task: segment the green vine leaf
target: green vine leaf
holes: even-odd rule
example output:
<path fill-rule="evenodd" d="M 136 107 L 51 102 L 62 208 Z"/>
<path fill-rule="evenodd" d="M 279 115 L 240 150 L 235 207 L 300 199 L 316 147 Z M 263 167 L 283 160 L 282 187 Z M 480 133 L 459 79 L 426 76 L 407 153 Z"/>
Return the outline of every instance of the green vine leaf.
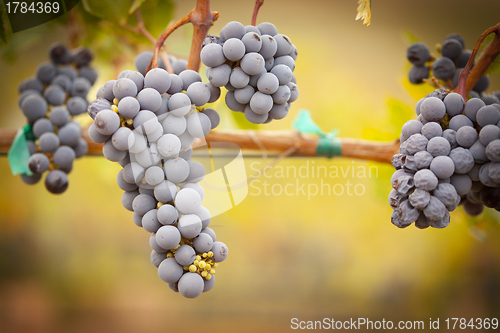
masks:
<path fill-rule="evenodd" d="M 146 0 L 134 0 L 129 10 L 128 14 L 130 15 L 136 11 Z"/>
<path fill-rule="evenodd" d="M 128 18 L 129 5 L 127 1 L 100 0 L 82 0 L 83 5 L 85 10 L 90 14 L 105 20 L 117 22 L 124 18 Z"/>

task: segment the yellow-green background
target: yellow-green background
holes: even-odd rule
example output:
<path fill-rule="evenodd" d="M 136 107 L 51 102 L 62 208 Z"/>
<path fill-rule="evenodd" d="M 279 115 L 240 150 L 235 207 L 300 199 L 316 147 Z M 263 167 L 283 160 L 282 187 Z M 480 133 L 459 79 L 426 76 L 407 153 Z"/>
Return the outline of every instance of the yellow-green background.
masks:
<path fill-rule="evenodd" d="M 343 319 L 362 317 L 391 320 L 425 320 L 452 317 L 500 317 L 500 236 L 499 213 L 488 211 L 476 218 L 467 217 L 461 207 L 451 214 L 452 223 L 444 230 L 397 229 L 390 222 L 391 209 L 387 202 L 392 166 L 348 159 L 314 159 L 314 165 L 378 167 L 378 179 L 353 179 L 349 176 L 323 179 L 331 185 L 348 181 L 363 184 L 367 190 L 363 196 L 275 196 L 249 196 L 237 207 L 211 220 L 218 239 L 228 244 L 230 255 L 217 271 L 217 283 L 212 291 L 194 300 L 188 300 L 173 292 L 159 279 L 155 267 L 150 264 L 149 234 L 134 225 L 130 213 L 121 206 L 121 193 L 114 180 L 119 167 L 100 157 L 86 157 L 75 162 L 68 191 L 59 197 L 49 194 L 42 184 L 27 186 L 10 173 L 7 158 L 2 156 L 0 162 L 0 332 L 172 332 L 183 330 L 206 332 L 273 332 L 290 331 L 290 319 L 296 317 L 302 320 Z M 355 21 L 356 1 L 266 0 L 259 14 L 259 21 L 272 21 L 299 49 L 296 73 L 300 97 L 284 120 L 273 122 L 264 128 L 274 130 L 287 129 L 300 108 L 307 108 L 324 130 L 339 129 L 342 137 L 387 140 L 397 139 L 402 124 L 413 116 L 412 105 L 430 89 L 420 88 L 408 92 L 405 30 L 409 31 L 432 48 L 451 32 L 460 32 L 470 48 L 483 30 L 499 22 L 500 2 L 491 0 L 431 1 L 395 1 L 373 0 L 372 25 L 368 28 Z M 66 29 L 41 26 L 21 33 L 27 41 L 35 30 L 46 32 L 43 37 L 22 50 L 13 62 L 0 62 L 0 127 L 18 128 L 25 123 L 17 104 L 17 85 L 24 78 L 33 74 L 38 63 L 46 60 L 46 49 L 53 41 L 66 39 Z M 249 25 L 254 2 L 213 0 L 211 7 L 221 13 L 211 32 L 216 34 L 228 21 L 237 20 Z M 189 50 L 192 28 L 188 25 L 178 30 L 166 43 L 172 53 L 179 55 Z M 95 64 L 102 73 L 96 86 L 114 77 L 117 72 L 132 66 L 131 59 L 116 69 L 97 53 Z M 181 18 L 195 5 L 193 1 L 175 1 L 174 18 Z M 237 128 L 230 113 L 221 107 L 222 128 Z M 307 159 L 291 158 L 282 161 L 279 165 L 300 167 L 307 164 Z M 259 180 L 284 185 L 296 179 L 274 177 Z M 500 88 L 500 79 L 494 77 L 490 91 Z M 248 176 L 250 163 L 263 161 L 246 158 Z M 320 178 L 300 180 L 318 184 Z"/>

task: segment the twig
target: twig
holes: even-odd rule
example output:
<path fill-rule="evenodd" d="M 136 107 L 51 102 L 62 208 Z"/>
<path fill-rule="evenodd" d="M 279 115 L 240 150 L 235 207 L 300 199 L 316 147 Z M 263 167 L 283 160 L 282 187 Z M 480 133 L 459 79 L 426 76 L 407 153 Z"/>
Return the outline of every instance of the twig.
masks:
<path fill-rule="evenodd" d="M 194 28 L 192 43 L 188 62 L 187 69 L 198 71 L 201 62 L 200 59 L 201 45 L 209 29 L 218 18 L 220 13 L 216 12 L 212 12 L 210 9 L 210 0 L 197 0 L 197 3 L 195 7 L 190 13 L 167 28 L 167 29 L 160 37 L 157 41 L 153 57 L 148 69 L 158 67 L 158 59 L 160 50 L 168 36 L 178 28 L 187 23 L 192 23 Z"/>
<path fill-rule="evenodd" d="M 467 96 L 491 64 L 500 53 L 500 23 L 483 32 L 476 43 L 467 64 L 460 74 L 459 77 L 459 83 L 456 89 L 456 91 L 467 101 Z M 484 50 L 483 54 L 475 66 L 472 68 L 475 58 L 481 44 L 486 37 L 492 33 L 496 34 L 495 38 L 489 46 Z"/>
<path fill-rule="evenodd" d="M 263 5 L 264 1 L 265 0 L 256 0 L 252 17 L 251 25 L 256 26 L 257 17 L 260 7 Z"/>

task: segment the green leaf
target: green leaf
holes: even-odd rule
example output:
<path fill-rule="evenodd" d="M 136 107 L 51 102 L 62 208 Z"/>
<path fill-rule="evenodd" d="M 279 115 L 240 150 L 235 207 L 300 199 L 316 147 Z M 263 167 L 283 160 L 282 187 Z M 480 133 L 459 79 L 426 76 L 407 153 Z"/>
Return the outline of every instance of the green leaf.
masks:
<path fill-rule="evenodd" d="M 478 50 L 475 60 L 476 63 L 478 59 L 480 59 L 483 54 L 485 50 L 493 41 L 496 35 L 492 33 L 486 37 L 481 44 Z M 493 61 L 485 72 L 484 75 L 493 74 L 499 74 L 500 72 L 500 57 L 497 56 L 494 61 Z"/>
<path fill-rule="evenodd" d="M 4 6 L 3 5 L 0 5 L 0 39 L 5 43 L 7 43 L 7 35 L 6 28 L 8 20 Z"/>
<path fill-rule="evenodd" d="M 133 2 L 129 10 L 128 14 L 130 15 L 136 11 L 146 0 L 133 0 Z"/>
<path fill-rule="evenodd" d="M 128 1 L 101 0 L 82 0 L 82 3 L 86 11 L 90 14 L 105 20 L 117 22 L 123 19 L 128 17 L 128 13 L 129 7 Z"/>
<path fill-rule="evenodd" d="M 494 61 L 493 61 L 485 72 L 485 75 L 489 74 L 493 75 L 494 74 L 500 74 L 500 57 L 497 56 Z"/>
<path fill-rule="evenodd" d="M 495 34 L 493 33 L 489 35 L 484 39 L 479 48 L 476 57 L 476 61 L 481 57 L 486 47 L 489 46 L 494 39 L 495 38 Z"/>
<path fill-rule="evenodd" d="M 404 39 L 407 43 L 408 45 L 413 43 L 418 42 L 420 41 L 420 37 L 419 39 L 415 34 L 408 30 L 404 30 L 402 33 L 403 40 Z"/>

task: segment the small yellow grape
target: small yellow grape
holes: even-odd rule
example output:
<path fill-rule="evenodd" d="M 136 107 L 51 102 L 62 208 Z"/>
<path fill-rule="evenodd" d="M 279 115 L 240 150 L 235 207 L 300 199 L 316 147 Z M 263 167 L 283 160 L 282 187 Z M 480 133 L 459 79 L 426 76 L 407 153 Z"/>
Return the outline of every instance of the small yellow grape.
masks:
<path fill-rule="evenodd" d="M 202 277 L 205 277 L 209 274 L 205 271 L 203 271 L 201 274 Z"/>
<path fill-rule="evenodd" d="M 113 102 L 115 105 L 118 105 L 119 101 L 116 97 L 115 99 L 114 97 Z"/>
<path fill-rule="evenodd" d="M 204 261 L 200 261 L 202 262 L 199 262 L 199 267 L 201 268 L 205 268 L 206 264 Z"/>
<path fill-rule="evenodd" d="M 214 275 L 215 274 L 215 270 L 213 269 L 211 269 L 210 272 L 210 274 Z"/>
<path fill-rule="evenodd" d="M 207 258 L 208 254 L 207 256 L 207 253 L 204 253 L 202 254 L 203 258 Z"/>
<path fill-rule="evenodd" d="M 197 260 L 196 260 L 192 263 L 196 266 L 200 265 L 199 264 L 199 261 Z"/>
<path fill-rule="evenodd" d="M 213 267 L 216 268 L 220 265 L 218 263 L 214 263 Z"/>
<path fill-rule="evenodd" d="M 211 274 L 207 274 L 206 279 L 206 280 L 210 280 L 212 277 L 212 275 Z"/>
<path fill-rule="evenodd" d="M 168 253 L 167 256 L 167 258 L 173 258 L 174 257 L 173 253 Z"/>
<path fill-rule="evenodd" d="M 206 270 L 210 271 L 208 270 L 210 270 L 212 266 L 210 264 L 206 264 Z"/>
<path fill-rule="evenodd" d="M 111 108 L 111 110 L 117 113 L 118 111 L 118 107 L 116 105 L 112 105 Z"/>
<path fill-rule="evenodd" d="M 208 253 L 208 257 L 210 258 L 214 256 L 212 255 L 214 255 L 212 251 L 210 251 Z"/>
<path fill-rule="evenodd" d="M 189 267 L 189 271 L 194 273 L 195 272 L 197 271 L 197 267 L 194 265 L 190 265 Z"/>
<path fill-rule="evenodd" d="M 201 261 L 202 257 L 201 259 L 201 256 L 197 255 L 195 259 L 198 261 Z"/>

